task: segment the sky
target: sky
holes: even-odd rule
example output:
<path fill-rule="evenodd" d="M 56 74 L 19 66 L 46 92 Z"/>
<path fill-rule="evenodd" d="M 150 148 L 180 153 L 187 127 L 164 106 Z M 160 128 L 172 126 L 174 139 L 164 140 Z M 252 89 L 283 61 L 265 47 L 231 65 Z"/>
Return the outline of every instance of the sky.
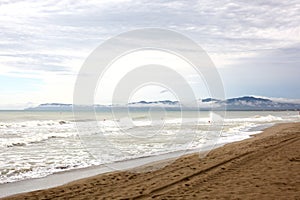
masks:
<path fill-rule="evenodd" d="M 49 102 L 72 103 L 74 85 L 78 73 L 87 56 L 98 46 L 106 40 L 121 33 L 136 29 L 154 27 L 171 29 L 188 37 L 200 45 L 208 54 L 216 66 L 223 82 L 226 98 L 247 95 L 254 95 L 281 98 L 300 99 L 300 89 L 300 0 L 279 1 L 271 0 L 260 1 L 256 0 L 250 1 L 214 0 L 208 1 L 200 0 L 180 1 L 154 0 L 150 1 L 112 0 L 101 1 L 93 0 L 50 0 L 42 1 L 0 0 L 0 109 L 20 109 L 26 107 Z M 136 99 L 152 99 L 146 93 L 138 92 Z M 198 97 L 203 98 L 207 93 L 202 93 Z M 202 86 L 194 84 L 196 89 Z M 160 98 L 168 98 L 163 94 Z M 161 87 L 158 91 L 164 91 Z"/>

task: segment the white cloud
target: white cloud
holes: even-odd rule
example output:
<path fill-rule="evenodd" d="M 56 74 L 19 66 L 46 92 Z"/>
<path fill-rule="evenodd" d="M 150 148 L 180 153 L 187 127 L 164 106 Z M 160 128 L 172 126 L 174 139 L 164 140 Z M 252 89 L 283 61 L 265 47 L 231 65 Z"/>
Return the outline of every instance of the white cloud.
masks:
<path fill-rule="evenodd" d="M 58 100 L 71 98 L 70 93 L 55 92 L 58 85 L 67 85 L 64 90 L 70 90 L 71 83 L 75 80 L 75 76 L 88 54 L 106 39 L 122 32 L 138 28 L 153 27 L 169 28 L 182 33 L 199 43 L 208 53 L 218 68 L 233 67 L 244 64 L 244 60 L 255 59 L 265 52 L 292 47 L 299 43 L 300 27 L 300 0 L 278 1 L 273 0 L 261 1 L 243 1 L 219 0 L 205 1 L 201 0 L 185 1 L 181 0 L 169 1 L 154 0 L 150 1 L 112 0 L 108 1 L 86 0 L 73 1 L 69 0 L 28 1 L 18 0 L 11 1 L 3 0 L 0 3 L 0 75 L 41 79 L 45 89 L 49 89 L 52 93 L 48 95 Z M 55 84 L 49 79 L 53 76 L 71 77 L 72 81 L 59 78 L 59 84 Z"/>

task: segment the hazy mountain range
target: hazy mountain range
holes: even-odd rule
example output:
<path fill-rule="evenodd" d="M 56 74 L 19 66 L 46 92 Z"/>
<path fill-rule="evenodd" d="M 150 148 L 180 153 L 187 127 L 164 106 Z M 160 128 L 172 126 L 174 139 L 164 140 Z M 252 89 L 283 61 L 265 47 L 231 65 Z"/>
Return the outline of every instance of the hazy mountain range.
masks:
<path fill-rule="evenodd" d="M 234 98 L 223 100 L 208 98 L 198 100 L 199 110 L 218 110 L 222 109 L 231 110 L 300 110 L 300 101 L 296 100 L 282 99 L 274 99 L 262 97 L 246 96 Z M 115 106 L 107 105 L 94 105 L 95 109 L 101 111 L 109 111 L 112 107 L 117 108 L 124 108 L 128 107 L 132 110 L 146 110 L 150 108 L 157 108 L 161 107 L 167 110 L 180 110 L 180 106 L 182 106 L 182 109 L 187 109 L 194 110 L 198 108 L 187 105 L 182 105 L 177 101 L 164 100 L 162 101 L 143 101 L 135 102 L 124 105 L 113 105 Z M 24 110 L 59 111 L 67 111 L 72 110 L 73 104 L 49 103 L 45 104 L 41 104 L 36 107 L 27 108 Z M 81 106 L 83 110 L 86 106 Z"/>

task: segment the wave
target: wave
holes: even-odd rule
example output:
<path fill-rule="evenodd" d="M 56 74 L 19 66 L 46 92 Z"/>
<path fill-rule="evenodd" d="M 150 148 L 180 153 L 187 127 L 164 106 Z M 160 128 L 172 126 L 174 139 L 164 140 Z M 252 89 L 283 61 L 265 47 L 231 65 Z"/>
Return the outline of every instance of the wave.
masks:
<path fill-rule="evenodd" d="M 228 122 L 273 122 L 285 120 L 281 117 L 270 115 L 264 116 L 256 115 L 252 117 L 242 118 L 238 118 L 226 119 L 223 121 Z"/>
<path fill-rule="evenodd" d="M 50 139 L 59 138 L 63 138 L 70 137 L 75 135 L 76 131 L 73 124 L 67 121 L 57 121 L 50 120 L 46 121 L 32 121 L 20 122 L 0 123 L 0 147 L 6 147 L 6 148 L 26 146 L 30 144 L 38 143 L 43 142 Z"/>
<path fill-rule="evenodd" d="M 16 147 L 25 146 L 31 144 L 35 144 L 47 141 L 48 140 L 58 138 L 66 138 L 72 136 L 74 136 L 74 134 L 70 133 L 50 133 L 48 134 L 36 134 L 33 136 L 13 138 L 1 138 L 0 145 L 0 146 L 9 148 L 12 147 Z"/>
<path fill-rule="evenodd" d="M 13 122 L 4 122 L 0 123 L 0 129 L 1 127 L 12 128 L 18 128 L 33 127 L 50 126 L 56 126 L 61 125 L 73 123 L 71 121 L 67 121 L 61 120 L 57 121 L 51 120 L 46 120 L 42 121 L 38 120 L 33 120 L 35 121 L 31 121 Z"/>

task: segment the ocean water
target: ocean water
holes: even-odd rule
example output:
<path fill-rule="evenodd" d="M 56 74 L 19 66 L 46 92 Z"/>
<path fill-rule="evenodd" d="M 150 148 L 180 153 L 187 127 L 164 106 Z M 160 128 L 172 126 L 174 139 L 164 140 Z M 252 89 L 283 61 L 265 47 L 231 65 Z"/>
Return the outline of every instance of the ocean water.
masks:
<path fill-rule="evenodd" d="M 131 113 L 130 117 L 124 117 L 124 113 L 112 115 L 108 112 L 100 112 L 95 114 L 95 119 L 88 113 L 83 113 L 80 119 L 74 120 L 73 112 L 35 111 L 0 111 L 0 184 L 45 176 L 55 173 L 72 169 L 104 164 L 125 160 L 179 151 L 196 150 L 208 150 L 219 145 L 248 138 L 253 134 L 259 133 L 263 129 L 276 123 L 300 121 L 299 113 L 290 111 L 281 112 L 245 111 L 227 111 L 226 116 L 221 117 L 216 113 L 205 111 L 195 113 L 191 110 L 183 116 L 179 111 L 169 111 L 165 112 L 155 111 L 151 113 L 142 111 L 138 111 Z"/>

